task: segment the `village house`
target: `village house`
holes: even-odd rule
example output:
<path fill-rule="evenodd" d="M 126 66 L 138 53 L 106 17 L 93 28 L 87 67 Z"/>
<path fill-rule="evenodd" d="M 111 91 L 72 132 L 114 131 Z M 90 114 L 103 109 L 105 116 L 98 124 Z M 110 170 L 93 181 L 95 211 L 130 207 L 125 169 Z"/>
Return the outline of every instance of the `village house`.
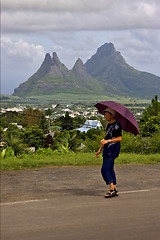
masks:
<path fill-rule="evenodd" d="M 79 130 L 81 132 L 86 132 L 91 129 L 93 128 L 96 129 L 101 129 L 103 127 L 100 121 L 96 120 L 86 120 L 86 121 L 83 126 L 83 127 L 77 129 L 75 130 Z"/>

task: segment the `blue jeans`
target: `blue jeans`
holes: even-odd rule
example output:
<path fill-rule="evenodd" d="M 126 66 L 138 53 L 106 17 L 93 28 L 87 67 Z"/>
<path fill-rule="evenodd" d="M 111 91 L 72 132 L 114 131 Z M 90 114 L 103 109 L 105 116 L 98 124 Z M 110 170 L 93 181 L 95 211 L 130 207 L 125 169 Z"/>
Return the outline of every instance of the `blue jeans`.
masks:
<path fill-rule="evenodd" d="M 101 169 L 101 173 L 103 178 L 107 185 L 110 185 L 108 184 L 113 183 L 115 186 L 116 184 L 116 175 L 114 169 L 114 158 L 109 157 L 107 158 L 108 157 L 103 157 L 103 164 Z"/>

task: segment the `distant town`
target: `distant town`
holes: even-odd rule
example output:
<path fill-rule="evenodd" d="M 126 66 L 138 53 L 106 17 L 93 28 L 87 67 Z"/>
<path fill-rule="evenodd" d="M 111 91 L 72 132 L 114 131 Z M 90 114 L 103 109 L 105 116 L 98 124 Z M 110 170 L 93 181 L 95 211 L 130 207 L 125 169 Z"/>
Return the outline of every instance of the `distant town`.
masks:
<path fill-rule="evenodd" d="M 78 116 L 79 117 L 89 118 L 92 117 L 96 117 L 100 116 L 96 108 L 95 110 L 93 105 L 93 107 L 89 107 L 72 104 L 60 105 L 62 104 L 52 104 L 50 108 L 45 107 L 45 108 L 34 106 L 31 107 L 34 109 L 38 109 L 43 112 L 45 113 L 45 117 L 48 119 L 53 120 L 59 117 L 64 116 L 65 116 L 66 112 L 68 112 L 70 117 L 74 118 Z M 16 107 L 10 108 L 2 108 L 0 109 L 0 113 L 13 112 L 21 113 L 28 107 L 24 105 L 21 105 Z"/>
<path fill-rule="evenodd" d="M 52 104 L 51 107 L 46 107 L 32 106 L 33 109 L 38 109 L 45 113 L 46 118 L 50 118 L 54 119 L 61 116 L 65 116 L 65 113 L 68 112 L 70 117 L 74 118 L 75 117 L 79 116 L 80 117 L 90 118 L 91 117 L 96 117 L 100 116 L 100 115 L 97 110 L 94 106 L 87 106 L 82 104 L 76 105 L 78 104 L 65 104 L 67 105 L 61 104 Z M 22 105 L 18 105 L 20 106 L 4 108 L 0 108 L 0 113 L 13 112 L 21 113 L 29 106 Z M 133 109 L 134 111 L 135 116 L 140 117 L 142 112 L 145 108 L 146 107 L 142 107 L 138 109 L 136 108 Z"/>

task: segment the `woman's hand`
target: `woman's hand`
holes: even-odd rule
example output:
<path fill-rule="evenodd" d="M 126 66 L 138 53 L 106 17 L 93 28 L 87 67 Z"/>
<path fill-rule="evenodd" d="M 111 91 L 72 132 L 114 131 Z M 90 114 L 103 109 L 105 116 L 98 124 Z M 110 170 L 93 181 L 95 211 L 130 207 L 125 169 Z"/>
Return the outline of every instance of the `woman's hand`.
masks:
<path fill-rule="evenodd" d="M 104 139 L 99 142 L 103 145 L 109 142 L 109 140 L 106 140 Z"/>
<path fill-rule="evenodd" d="M 98 158 L 99 158 L 100 151 L 99 151 L 95 153 L 95 157 Z"/>

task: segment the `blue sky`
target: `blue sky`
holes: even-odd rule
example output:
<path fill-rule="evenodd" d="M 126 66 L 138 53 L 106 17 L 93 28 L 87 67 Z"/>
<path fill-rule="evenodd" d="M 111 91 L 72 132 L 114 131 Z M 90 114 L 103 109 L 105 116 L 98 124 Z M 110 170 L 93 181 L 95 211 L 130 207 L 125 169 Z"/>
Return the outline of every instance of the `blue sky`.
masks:
<path fill-rule="evenodd" d="M 160 10 L 160 0 L 154 0 L 91 0 L 22 0 L 2 0 L 2 8 L 1 15 L 2 21 L 1 26 L 2 30 L 1 39 L 1 85 L 3 94 L 12 94 L 14 90 L 21 83 L 25 81 L 38 70 L 43 60 L 46 53 L 57 52 L 59 58 L 70 70 L 78 58 L 81 58 L 84 63 L 97 51 L 97 48 L 107 42 L 112 42 L 118 52 L 120 51 L 126 62 L 138 70 L 149 72 L 154 74 L 160 77 L 160 18 L 159 14 Z"/>

